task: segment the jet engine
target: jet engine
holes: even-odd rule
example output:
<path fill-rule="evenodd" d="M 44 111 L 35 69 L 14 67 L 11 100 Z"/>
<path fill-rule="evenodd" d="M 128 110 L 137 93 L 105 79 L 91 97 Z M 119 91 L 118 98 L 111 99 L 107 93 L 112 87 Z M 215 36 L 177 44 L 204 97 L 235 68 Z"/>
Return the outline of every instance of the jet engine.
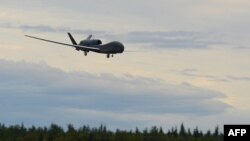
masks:
<path fill-rule="evenodd" d="M 84 40 L 80 42 L 80 45 L 86 46 L 90 46 L 101 45 L 102 43 L 102 41 L 98 39 L 95 39 L 91 40 Z"/>
<path fill-rule="evenodd" d="M 98 45 L 102 44 L 102 41 L 100 40 L 94 39 L 89 41 L 92 42 L 90 44 L 94 45 Z"/>

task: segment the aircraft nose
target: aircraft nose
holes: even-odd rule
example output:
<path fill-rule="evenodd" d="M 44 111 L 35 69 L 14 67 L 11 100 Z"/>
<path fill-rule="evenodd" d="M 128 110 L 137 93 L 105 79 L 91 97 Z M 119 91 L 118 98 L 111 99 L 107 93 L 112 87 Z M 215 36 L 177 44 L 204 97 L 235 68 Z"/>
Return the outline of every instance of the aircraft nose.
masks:
<path fill-rule="evenodd" d="M 124 46 L 121 42 L 115 41 L 112 42 L 107 45 L 111 47 L 112 47 L 114 53 L 123 53 L 123 52 L 125 48 Z"/>
<path fill-rule="evenodd" d="M 123 52 L 125 47 L 124 46 L 121 42 L 120 46 L 121 50 L 121 54 Z"/>

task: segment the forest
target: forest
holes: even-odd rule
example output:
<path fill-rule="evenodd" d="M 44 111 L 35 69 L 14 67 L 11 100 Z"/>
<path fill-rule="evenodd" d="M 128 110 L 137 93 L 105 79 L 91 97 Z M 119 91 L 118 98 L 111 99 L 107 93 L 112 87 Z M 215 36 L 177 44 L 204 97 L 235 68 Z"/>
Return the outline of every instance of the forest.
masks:
<path fill-rule="evenodd" d="M 98 127 L 92 128 L 88 126 L 83 126 L 77 129 L 71 124 L 68 125 L 66 129 L 63 128 L 56 124 L 52 124 L 48 127 L 34 127 L 36 126 L 29 127 L 25 127 L 23 124 L 19 125 L 11 125 L 7 126 L 4 124 L 0 123 L 0 141 L 223 141 L 223 134 L 219 132 L 219 126 L 215 127 L 214 131 L 203 132 L 196 127 L 195 129 L 191 130 L 190 128 L 186 129 L 182 123 L 179 128 L 175 127 L 170 129 L 167 131 L 163 131 L 162 127 L 157 127 L 155 126 L 141 130 L 137 128 L 129 131 L 116 129 L 114 132 L 106 128 L 103 124 Z"/>

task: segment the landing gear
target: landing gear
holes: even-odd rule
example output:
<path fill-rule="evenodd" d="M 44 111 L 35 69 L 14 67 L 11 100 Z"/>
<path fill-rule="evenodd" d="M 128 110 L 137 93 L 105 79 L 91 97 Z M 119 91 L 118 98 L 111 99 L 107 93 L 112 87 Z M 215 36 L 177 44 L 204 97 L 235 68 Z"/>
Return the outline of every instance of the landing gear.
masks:
<path fill-rule="evenodd" d="M 86 57 L 88 52 L 86 50 L 85 52 L 84 50 L 84 54 Z"/>
<path fill-rule="evenodd" d="M 110 54 L 107 54 L 107 58 L 110 58 Z M 111 57 L 114 57 L 113 53 L 112 55 L 111 53 Z"/>

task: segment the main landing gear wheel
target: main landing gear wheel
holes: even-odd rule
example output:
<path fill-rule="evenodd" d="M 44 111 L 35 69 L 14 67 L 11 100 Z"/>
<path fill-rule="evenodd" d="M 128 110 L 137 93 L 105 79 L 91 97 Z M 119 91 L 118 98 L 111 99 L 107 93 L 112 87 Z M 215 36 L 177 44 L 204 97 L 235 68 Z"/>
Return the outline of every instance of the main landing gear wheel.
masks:
<path fill-rule="evenodd" d="M 110 58 L 110 54 L 107 54 L 107 58 Z M 113 53 L 112 55 L 111 53 L 111 57 L 114 57 Z"/>
<path fill-rule="evenodd" d="M 86 57 L 88 52 L 86 51 L 85 51 L 84 54 Z"/>

